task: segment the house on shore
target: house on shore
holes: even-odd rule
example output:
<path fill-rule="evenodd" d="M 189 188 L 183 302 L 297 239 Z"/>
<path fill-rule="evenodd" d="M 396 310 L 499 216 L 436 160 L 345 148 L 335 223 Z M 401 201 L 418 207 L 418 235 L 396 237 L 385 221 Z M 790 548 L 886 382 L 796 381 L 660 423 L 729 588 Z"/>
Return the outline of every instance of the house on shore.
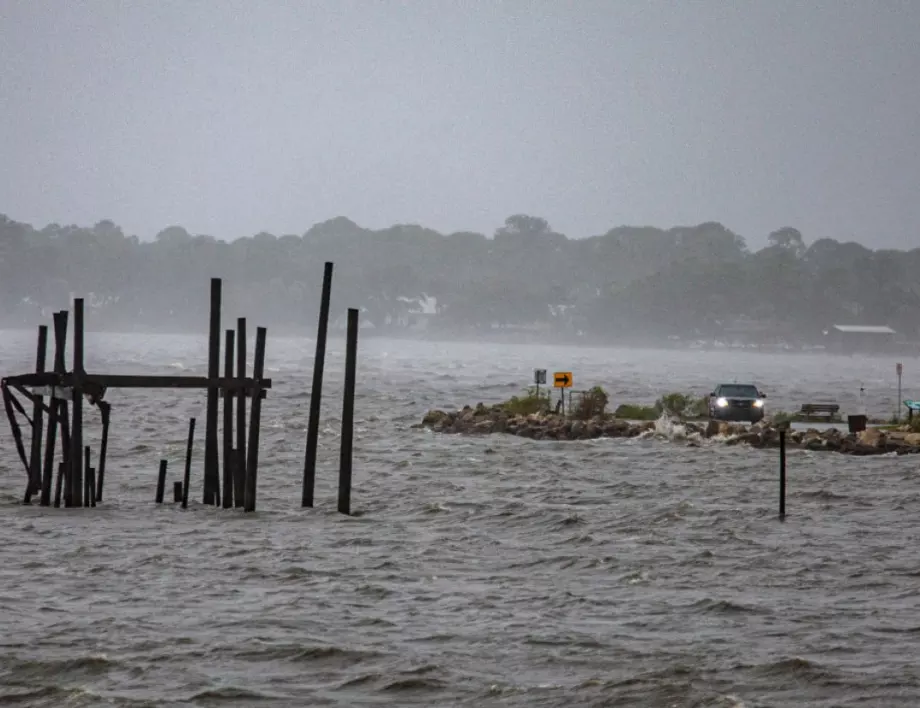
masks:
<path fill-rule="evenodd" d="M 864 353 L 879 354 L 894 354 L 900 347 L 900 342 L 896 331 L 886 325 L 844 325 L 834 324 L 825 334 L 828 351 L 844 354 Z"/>

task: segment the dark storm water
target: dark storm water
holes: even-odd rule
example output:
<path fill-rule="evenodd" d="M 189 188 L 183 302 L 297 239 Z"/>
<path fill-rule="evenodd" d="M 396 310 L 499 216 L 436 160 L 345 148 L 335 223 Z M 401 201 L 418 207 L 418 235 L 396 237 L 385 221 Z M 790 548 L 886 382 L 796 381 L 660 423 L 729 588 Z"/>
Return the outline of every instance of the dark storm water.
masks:
<path fill-rule="evenodd" d="M 851 404 L 862 383 L 874 414 L 888 414 L 893 406 L 893 361 L 800 356 L 525 348 L 364 340 L 360 347 L 353 519 L 334 513 L 342 363 L 341 341 L 330 344 L 316 509 L 298 508 L 312 342 L 269 339 L 268 369 L 276 384 L 265 404 L 257 515 L 199 506 L 203 425 L 199 426 L 190 510 L 152 504 L 158 459 L 169 458 L 170 480 L 180 478 L 187 416 L 204 417 L 204 395 L 128 394 L 112 390 L 113 424 L 105 504 L 94 510 L 49 510 L 18 505 L 25 477 L 4 426 L 0 440 L 0 704 L 28 706 L 363 706 L 915 706 L 920 704 L 920 592 L 918 460 L 914 457 L 857 458 L 806 452 L 790 452 L 788 519 L 777 521 L 777 453 L 708 443 L 690 447 L 677 430 L 631 441 L 537 442 L 508 437 L 460 438 L 410 428 L 427 409 L 501 400 L 527 384 L 533 366 L 574 371 L 577 388 L 602 383 L 616 400 L 651 400 L 672 389 L 705 393 L 715 381 L 754 378 L 769 392 L 771 406 L 789 409 L 823 395 Z M 202 372 L 206 356 L 201 338 L 90 336 L 88 369 L 116 372 Z M 5 374 L 31 370 L 32 336 L 0 332 L 0 366 Z M 907 382 L 920 363 L 906 360 Z M 97 412 L 86 423 L 97 433 Z"/>

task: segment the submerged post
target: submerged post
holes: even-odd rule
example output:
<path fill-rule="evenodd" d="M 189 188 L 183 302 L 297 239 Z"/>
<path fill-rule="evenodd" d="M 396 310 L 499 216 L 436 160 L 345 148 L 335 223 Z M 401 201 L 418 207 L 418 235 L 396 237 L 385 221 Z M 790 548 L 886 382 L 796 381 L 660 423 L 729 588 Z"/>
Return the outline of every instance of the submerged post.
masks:
<path fill-rule="evenodd" d="M 84 339 L 84 302 L 82 298 L 75 298 L 73 303 L 74 307 L 73 360 L 72 375 L 73 379 L 72 398 L 71 448 L 69 485 L 70 489 L 70 505 L 74 507 L 81 507 L 83 503 L 83 440 L 82 436 L 83 410 Z"/>
<path fill-rule="evenodd" d="M 333 262 L 325 262 L 324 272 L 313 373 L 305 455 L 305 460 L 302 485 L 302 507 L 312 507 L 314 503 L 315 475 L 319 421 L 320 417 L 326 343 L 333 271 Z"/>
<path fill-rule="evenodd" d="M 209 386 L 207 394 L 204 469 L 204 483 L 203 504 L 214 504 L 219 502 L 219 471 L 217 434 L 218 424 L 218 389 Z M 220 355 L 221 301 L 222 279 L 212 277 L 210 295 L 210 322 L 209 333 L 208 378 L 215 379 L 219 377 Z"/>
<path fill-rule="evenodd" d="M 102 422 L 102 434 L 100 448 L 98 470 L 98 478 L 95 489 L 95 502 L 102 502 L 103 488 L 104 484 L 108 437 L 110 420 L 111 405 L 104 401 L 99 401 L 98 406 L 100 411 Z"/>
<path fill-rule="evenodd" d="M 240 391 L 236 398 L 236 451 L 234 457 L 233 475 L 234 479 L 234 506 L 240 508 L 244 507 L 246 470 L 246 391 Z M 236 343 L 237 347 L 236 365 L 237 377 L 243 379 L 246 375 L 247 346 L 246 317 L 239 317 L 237 321 Z"/>
<path fill-rule="evenodd" d="M 83 496 L 83 507 L 91 507 L 91 502 L 94 498 L 93 494 L 90 490 L 90 486 L 91 450 L 89 445 L 84 446 L 84 464 L 83 469 L 84 473 Z"/>
<path fill-rule="evenodd" d="M 33 494 L 40 493 L 42 489 L 42 442 L 44 421 L 43 416 L 44 409 L 42 396 L 36 396 L 33 400 L 31 448 L 29 478 L 24 499 L 24 504 L 30 504 Z M 46 364 L 48 327 L 42 324 L 38 330 L 36 365 L 36 373 L 44 373 Z"/>
<path fill-rule="evenodd" d="M 183 498 L 183 485 L 182 481 L 174 481 L 173 486 L 173 499 L 174 503 L 181 503 Z"/>
<path fill-rule="evenodd" d="M 191 460 L 192 454 L 194 433 L 196 420 L 193 416 L 189 421 L 189 426 L 186 455 L 185 463 L 184 478 L 182 494 L 182 508 L 186 509 L 188 505 L 188 495 L 190 483 Z"/>
<path fill-rule="evenodd" d="M 159 465 L 155 499 L 155 503 L 162 504 L 164 499 L 165 484 L 167 473 L 167 465 L 168 463 L 166 459 L 161 459 Z"/>
<path fill-rule="evenodd" d="M 356 366 L 359 310 L 353 308 L 348 309 L 344 397 L 343 402 L 338 501 L 338 511 L 343 514 L 350 515 L 350 503 L 352 480 L 352 469 L 354 398 L 356 378 Z"/>
<path fill-rule="evenodd" d="M 248 512 L 254 512 L 256 508 L 258 461 L 260 426 L 262 391 L 260 384 L 264 374 L 264 365 L 267 331 L 265 327 L 258 327 L 257 331 L 253 369 L 253 377 L 255 385 L 251 392 L 252 396 L 248 446 L 248 455 L 246 467 L 246 484 L 244 504 L 244 510 Z"/>
<path fill-rule="evenodd" d="M 222 507 L 227 510 L 233 506 L 233 493 L 234 489 L 232 452 L 233 446 L 233 408 L 234 392 L 226 388 L 223 392 L 223 460 L 223 488 Z M 233 377 L 234 339 L 235 335 L 233 328 L 225 331 L 225 363 L 224 376 L 229 379 Z M 245 390 L 239 393 L 245 397 Z"/>
<path fill-rule="evenodd" d="M 66 400 L 52 397 L 49 416 L 48 441 L 45 454 L 42 499 L 42 505 L 51 505 L 51 488 L 55 470 L 56 433 L 60 426 L 62 455 L 65 469 L 70 457 L 70 445 L 68 405 Z M 53 313 L 53 320 L 55 340 L 55 351 L 53 371 L 57 374 L 64 374 L 66 370 L 66 351 L 67 329 L 69 315 L 66 310 Z M 61 501 L 63 480 L 66 476 L 66 471 L 63 475 L 59 466 L 55 492 L 54 507 L 60 507 Z M 63 494 L 65 498 L 69 495 L 65 488 Z"/>
<path fill-rule="evenodd" d="M 780 519 L 784 519 L 786 506 L 786 430 L 782 428 L 779 432 L 780 440 L 780 458 L 779 462 L 780 468 L 780 485 L 779 508 L 779 515 Z"/>

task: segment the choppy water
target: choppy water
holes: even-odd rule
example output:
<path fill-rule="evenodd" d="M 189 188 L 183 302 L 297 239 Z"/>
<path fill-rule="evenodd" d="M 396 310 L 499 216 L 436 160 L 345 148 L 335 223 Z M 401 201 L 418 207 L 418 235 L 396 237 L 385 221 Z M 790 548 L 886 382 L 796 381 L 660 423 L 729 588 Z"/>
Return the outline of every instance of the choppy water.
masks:
<path fill-rule="evenodd" d="M 799 356 L 526 348 L 365 340 L 361 343 L 353 519 L 334 513 L 342 362 L 341 342 L 330 343 L 316 510 L 298 508 L 312 342 L 269 339 L 268 366 L 276 384 L 265 404 L 257 515 L 199 506 L 203 426 L 199 426 L 191 509 L 152 504 L 158 459 L 169 458 L 172 479 L 180 477 L 187 416 L 205 417 L 203 394 L 110 394 L 114 418 L 104 506 L 93 510 L 57 510 L 18 506 L 25 478 L 4 426 L 0 438 L 0 704 L 28 706 L 615 706 L 915 706 L 920 704 L 920 583 L 918 462 L 912 457 L 856 458 L 798 451 L 790 453 L 788 518 L 776 520 L 776 452 L 660 438 L 559 443 L 502 437 L 464 438 L 411 429 L 426 409 L 498 400 L 527 384 L 533 366 L 574 371 L 577 388 L 602 383 L 617 401 L 653 399 L 675 389 L 705 393 L 716 380 L 754 378 L 769 392 L 771 405 L 788 409 L 822 396 L 850 405 L 863 383 L 871 413 L 886 415 L 894 408 L 893 361 Z M 206 356 L 201 339 L 88 336 L 88 369 L 115 372 L 203 372 Z M 32 336 L 2 332 L 0 366 L 5 374 L 31 370 Z M 906 383 L 920 363 L 905 360 Z"/>

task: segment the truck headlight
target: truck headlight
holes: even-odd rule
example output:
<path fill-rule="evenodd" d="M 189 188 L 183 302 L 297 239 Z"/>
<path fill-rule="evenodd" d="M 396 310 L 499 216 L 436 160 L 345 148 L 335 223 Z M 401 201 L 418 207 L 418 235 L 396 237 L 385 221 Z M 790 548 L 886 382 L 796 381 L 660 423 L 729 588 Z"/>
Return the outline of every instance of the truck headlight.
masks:
<path fill-rule="evenodd" d="M 718 407 L 723 408 L 728 406 L 728 402 L 726 398 L 722 397 L 721 397 L 717 399 L 716 404 Z"/>
<path fill-rule="evenodd" d="M 760 399 L 753 401 L 753 407 L 758 408 L 762 408 L 764 405 L 764 400 Z"/>

